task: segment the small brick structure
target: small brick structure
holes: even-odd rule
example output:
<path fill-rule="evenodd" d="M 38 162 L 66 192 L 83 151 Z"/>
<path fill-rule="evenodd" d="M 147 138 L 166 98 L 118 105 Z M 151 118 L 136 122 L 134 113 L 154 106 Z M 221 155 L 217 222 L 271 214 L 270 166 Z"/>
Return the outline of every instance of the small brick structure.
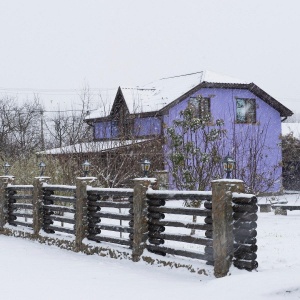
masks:
<path fill-rule="evenodd" d="M 271 212 L 272 208 L 271 210 L 271 204 L 265 203 L 267 204 L 258 204 L 258 205 L 260 208 L 260 212 L 262 213 L 266 213 Z"/>
<path fill-rule="evenodd" d="M 272 208 L 275 209 L 275 215 L 287 215 L 287 210 L 291 211 L 296 210 L 300 210 L 300 206 L 299 205 L 295 205 L 279 204 L 276 204 L 272 205 Z"/>

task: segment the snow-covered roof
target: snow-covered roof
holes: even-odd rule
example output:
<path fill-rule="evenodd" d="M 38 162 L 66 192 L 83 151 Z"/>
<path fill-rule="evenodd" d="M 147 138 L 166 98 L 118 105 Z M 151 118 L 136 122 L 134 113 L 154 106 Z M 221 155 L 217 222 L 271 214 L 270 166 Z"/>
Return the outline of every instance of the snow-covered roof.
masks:
<path fill-rule="evenodd" d="M 91 142 L 76 144 L 59 148 L 55 148 L 43 151 L 37 153 L 38 155 L 49 154 L 65 154 L 86 153 L 91 153 L 104 151 L 113 149 L 121 147 L 133 145 L 135 144 L 145 142 L 150 140 L 148 139 L 140 139 L 136 140 L 119 140 L 99 141 Z"/>
<path fill-rule="evenodd" d="M 293 136 L 296 138 L 300 139 L 300 123 L 282 123 L 282 135 L 287 135 L 291 133 L 293 133 Z"/>
<path fill-rule="evenodd" d="M 220 74 L 210 71 L 202 71 L 200 72 L 164 78 L 163 78 L 140 87 L 121 87 L 122 92 L 130 113 L 138 113 L 156 111 L 161 109 L 176 99 L 202 82 L 221 83 L 229 83 L 244 84 L 249 83 L 243 80 Z M 85 119 L 91 119 L 100 118 L 108 114 L 101 107 L 99 110 L 92 111 Z M 111 98 L 112 103 L 115 98 Z M 117 91 L 116 89 L 114 95 L 116 95 Z"/>

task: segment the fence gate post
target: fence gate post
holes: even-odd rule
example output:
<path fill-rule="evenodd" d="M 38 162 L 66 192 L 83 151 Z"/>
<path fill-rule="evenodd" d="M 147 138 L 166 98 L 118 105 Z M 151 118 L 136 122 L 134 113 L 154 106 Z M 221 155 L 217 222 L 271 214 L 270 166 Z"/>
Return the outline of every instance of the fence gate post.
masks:
<path fill-rule="evenodd" d="M 94 177 L 77 177 L 76 180 L 76 192 L 75 215 L 75 227 L 74 225 L 75 233 L 75 239 L 74 252 L 78 252 L 82 250 L 83 243 L 83 239 L 87 237 L 88 233 L 87 209 L 87 182 L 91 182 L 97 179 Z"/>
<path fill-rule="evenodd" d="M 244 192 L 244 187 L 243 182 L 239 180 L 226 180 L 222 179 L 212 181 L 212 208 L 213 230 L 213 240 L 214 262 L 214 274 L 217 278 L 226 276 L 231 265 L 234 251 L 233 244 L 234 240 L 233 231 L 233 227 L 232 192 Z"/>
<path fill-rule="evenodd" d="M 13 180 L 13 178 L 11 177 L 4 176 L 0 176 L 0 231 L 3 231 L 3 228 L 6 223 L 7 214 L 6 213 L 7 206 L 6 191 L 7 186 L 9 182 Z"/>
<path fill-rule="evenodd" d="M 136 178 L 134 180 L 133 203 L 133 232 L 132 255 L 132 260 L 135 262 L 139 261 L 145 247 L 147 236 L 148 229 L 147 216 L 146 193 L 151 181 L 146 178 Z"/>
<path fill-rule="evenodd" d="M 33 209 L 32 207 L 33 217 L 33 228 L 34 236 L 38 236 L 43 224 L 42 206 L 43 198 L 43 190 L 42 192 L 43 183 L 47 181 L 51 177 L 36 177 L 33 184 L 33 197 L 32 201 Z"/>

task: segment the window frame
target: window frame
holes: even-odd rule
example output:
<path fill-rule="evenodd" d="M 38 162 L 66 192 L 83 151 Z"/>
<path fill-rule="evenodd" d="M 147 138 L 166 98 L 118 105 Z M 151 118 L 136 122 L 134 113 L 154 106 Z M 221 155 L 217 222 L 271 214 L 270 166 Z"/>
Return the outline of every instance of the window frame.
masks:
<path fill-rule="evenodd" d="M 209 97 L 202 97 L 199 102 L 198 107 L 199 105 L 199 110 L 198 114 L 199 118 L 208 118 L 208 122 L 211 122 L 212 117 L 211 116 L 211 98 Z"/>
<path fill-rule="evenodd" d="M 256 99 L 254 98 L 244 98 L 236 97 L 236 123 L 239 124 L 256 124 L 257 122 L 257 106 Z M 238 102 L 240 101 L 244 101 L 244 105 L 243 108 L 247 106 L 247 105 L 251 108 L 250 110 L 246 108 L 245 109 L 244 116 L 244 120 L 243 120 L 239 117 L 238 116 L 239 110 L 241 111 L 239 107 L 238 106 Z"/>
<path fill-rule="evenodd" d="M 211 97 L 204 97 L 200 95 L 199 95 L 195 97 L 190 97 L 188 104 L 190 106 L 191 106 L 194 111 L 194 113 L 195 117 L 196 117 L 203 120 L 203 122 L 210 124 L 212 123 L 211 104 Z"/>

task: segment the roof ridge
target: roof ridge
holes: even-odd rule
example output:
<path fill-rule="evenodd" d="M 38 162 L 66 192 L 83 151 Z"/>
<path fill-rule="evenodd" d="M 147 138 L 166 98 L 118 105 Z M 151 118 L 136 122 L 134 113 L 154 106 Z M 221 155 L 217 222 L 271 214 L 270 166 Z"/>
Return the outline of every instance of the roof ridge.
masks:
<path fill-rule="evenodd" d="M 146 88 L 132 87 L 122 87 L 121 85 L 121 89 L 122 89 L 126 90 L 124 89 L 131 90 L 146 90 L 153 91 L 157 89 L 155 88 Z"/>
<path fill-rule="evenodd" d="M 172 76 L 159 79 L 160 80 L 169 79 L 181 77 L 193 75 L 202 73 L 205 71 L 200 71 L 198 72 L 189 73 L 185 74 Z"/>

